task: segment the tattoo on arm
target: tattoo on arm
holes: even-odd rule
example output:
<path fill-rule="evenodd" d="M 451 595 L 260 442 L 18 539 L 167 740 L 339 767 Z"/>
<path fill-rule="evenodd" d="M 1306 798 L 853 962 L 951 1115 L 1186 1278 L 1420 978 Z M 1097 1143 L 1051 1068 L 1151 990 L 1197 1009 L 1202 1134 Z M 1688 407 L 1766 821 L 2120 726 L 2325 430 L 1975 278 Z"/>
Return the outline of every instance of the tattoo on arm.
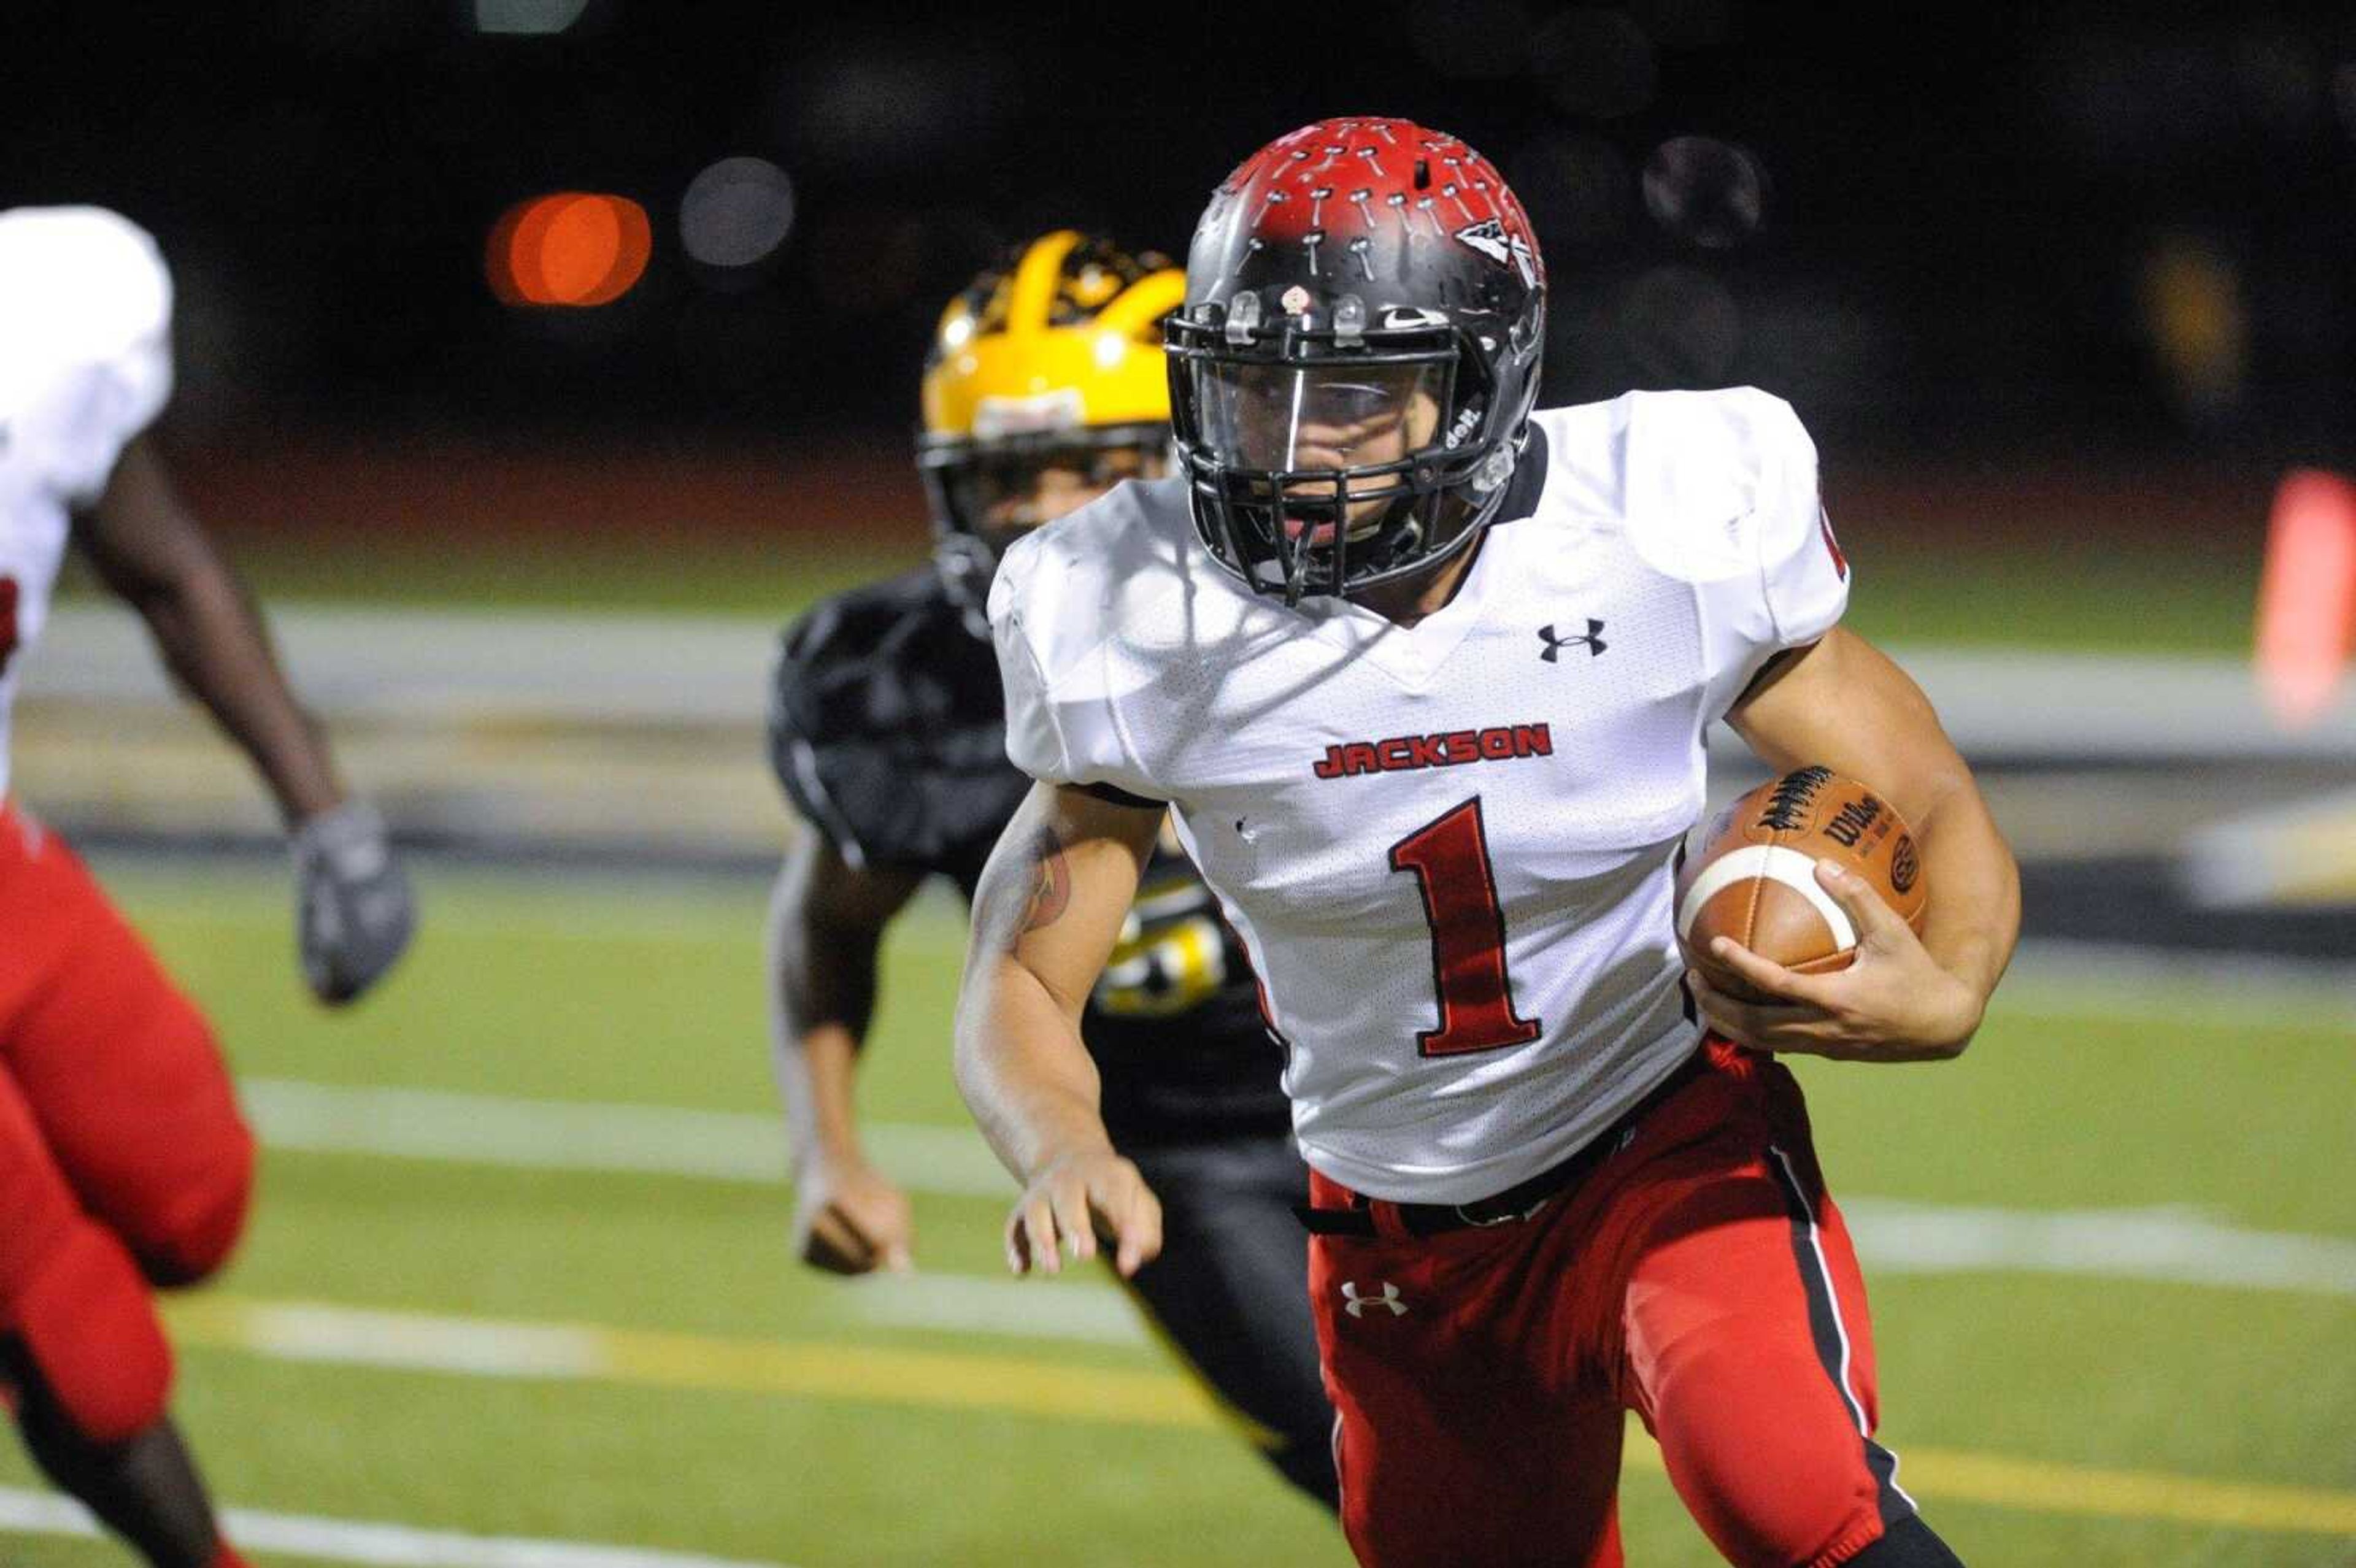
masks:
<path fill-rule="evenodd" d="M 1052 925 L 1068 908 L 1071 892 L 1071 877 L 1062 841 L 1051 827 L 1041 826 L 1033 836 L 1030 859 L 1034 879 L 1021 930 L 1027 933 Z"/>

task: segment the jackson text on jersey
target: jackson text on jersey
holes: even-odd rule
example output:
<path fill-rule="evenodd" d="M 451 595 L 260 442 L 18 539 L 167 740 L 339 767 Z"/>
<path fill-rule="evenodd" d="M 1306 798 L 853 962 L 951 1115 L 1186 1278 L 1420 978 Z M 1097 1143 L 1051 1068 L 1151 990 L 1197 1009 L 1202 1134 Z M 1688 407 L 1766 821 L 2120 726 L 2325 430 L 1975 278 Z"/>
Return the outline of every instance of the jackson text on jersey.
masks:
<path fill-rule="evenodd" d="M 1312 764 L 1312 773 L 1320 779 L 1342 778 L 1365 773 L 1406 771 L 1553 754 L 1552 740 L 1547 723 L 1512 724 L 1432 733 L 1395 736 L 1376 741 L 1328 744 L 1324 755 Z"/>

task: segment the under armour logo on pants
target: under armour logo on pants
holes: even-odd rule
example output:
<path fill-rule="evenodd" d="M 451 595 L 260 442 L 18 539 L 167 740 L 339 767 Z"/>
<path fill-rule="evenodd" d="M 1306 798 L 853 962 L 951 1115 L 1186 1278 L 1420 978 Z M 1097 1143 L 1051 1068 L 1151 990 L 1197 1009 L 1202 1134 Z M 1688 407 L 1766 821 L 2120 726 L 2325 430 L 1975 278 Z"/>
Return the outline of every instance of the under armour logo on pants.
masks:
<path fill-rule="evenodd" d="M 1362 1317 L 1365 1309 L 1372 1307 L 1387 1307 L 1395 1317 L 1406 1315 L 1408 1309 L 1401 1299 L 1397 1285 L 1385 1280 L 1381 1285 L 1382 1294 L 1378 1296 L 1361 1296 L 1355 1282 L 1344 1282 L 1342 1291 L 1347 1313 L 1355 1318 Z"/>

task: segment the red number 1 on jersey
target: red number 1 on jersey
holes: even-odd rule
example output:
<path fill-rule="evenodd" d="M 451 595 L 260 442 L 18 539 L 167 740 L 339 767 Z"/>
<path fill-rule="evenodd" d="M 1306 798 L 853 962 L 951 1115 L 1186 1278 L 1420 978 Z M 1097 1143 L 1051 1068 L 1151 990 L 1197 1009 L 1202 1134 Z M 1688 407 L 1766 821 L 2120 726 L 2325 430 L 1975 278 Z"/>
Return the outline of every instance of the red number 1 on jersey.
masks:
<path fill-rule="evenodd" d="M 19 591 L 17 582 L 13 577 L 0 576 L 0 675 L 5 675 L 17 645 L 19 635 L 17 618 Z"/>
<path fill-rule="evenodd" d="M 1388 852 L 1391 868 L 1416 874 L 1432 935 L 1439 1011 L 1439 1027 L 1418 1032 L 1421 1054 L 1436 1056 L 1487 1051 L 1536 1040 L 1542 1024 L 1519 1018 L 1514 1010 L 1506 965 L 1503 913 L 1486 847 L 1479 796 L 1474 796 L 1395 844 Z"/>

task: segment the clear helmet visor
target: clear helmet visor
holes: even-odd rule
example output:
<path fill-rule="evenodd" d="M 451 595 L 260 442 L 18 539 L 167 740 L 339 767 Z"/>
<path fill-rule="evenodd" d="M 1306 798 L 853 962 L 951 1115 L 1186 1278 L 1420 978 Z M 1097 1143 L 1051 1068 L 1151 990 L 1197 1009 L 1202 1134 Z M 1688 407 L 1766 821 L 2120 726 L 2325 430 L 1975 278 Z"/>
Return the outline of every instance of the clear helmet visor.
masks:
<path fill-rule="evenodd" d="M 1446 362 L 1344 364 L 1243 362 L 1203 357 L 1193 364 L 1202 446 L 1222 467 L 1293 473 L 1387 466 L 1433 444 L 1448 392 Z"/>
<path fill-rule="evenodd" d="M 1440 360 L 1348 364 L 1212 361 L 1194 364 L 1202 445 L 1230 475 L 1231 497 L 1248 507 L 1246 525 L 1265 539 L 1280 535 L 1323 549 L 1342 534 L 1355 539 L 1373 537 L 1415 496 L 1410 472 L 1419 455 L 1434 446 L 1450 393 L 1451 365 Z"/>

